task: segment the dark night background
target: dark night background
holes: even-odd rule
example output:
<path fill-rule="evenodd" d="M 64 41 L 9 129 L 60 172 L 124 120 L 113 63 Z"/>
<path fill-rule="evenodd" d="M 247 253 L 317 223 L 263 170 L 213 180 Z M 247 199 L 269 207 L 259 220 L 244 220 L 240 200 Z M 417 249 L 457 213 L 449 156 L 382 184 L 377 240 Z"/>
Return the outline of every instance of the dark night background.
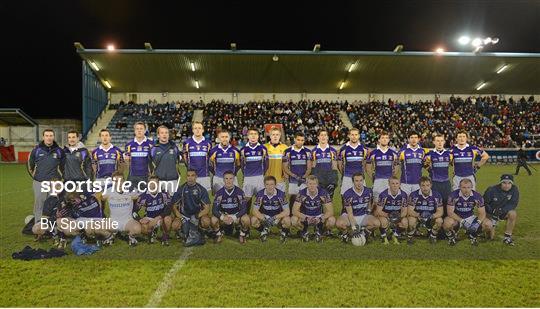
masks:
<path fill-rule="evenodd" d="M 459 35 L 466 34 L 499 37 L 501 42 L 487 50 L 505 52 L 540 52 L 540 1 L 529 0 L 511 1 L 362 1 L 281 1 L 192 1 L 109 1 L 17 1 L 0 3 L 2 40 L 2 71 L 5 88 L 0 92 L 0 107 L 20 107 L 34 118 L 81 118 L 81 61 L 72 44 L 78 40 L 87 48 L 105 48 L 107 43 L 114 43 L 117 48 L 144 48 L 143 42 L 151 42 L 154 48 L 191 49 L 229 49 L 229 42 L 236 42 L 239 49 L 287 49 L 312 50 L 314 43 L 320 43 L 323 50 L 378 50 L 391 51 L 398 44 L 403 44 L 406 51 L 431 51 L 437 46 L 443 46 L 449 51 L 460 51 L 456 41 Z"/>

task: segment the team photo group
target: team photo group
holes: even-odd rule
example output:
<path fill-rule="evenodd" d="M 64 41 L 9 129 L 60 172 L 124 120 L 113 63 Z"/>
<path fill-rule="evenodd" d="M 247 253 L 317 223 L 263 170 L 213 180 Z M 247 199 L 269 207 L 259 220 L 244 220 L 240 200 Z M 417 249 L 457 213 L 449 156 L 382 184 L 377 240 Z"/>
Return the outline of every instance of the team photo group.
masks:
<path fill-rule="evenodd" d="M 202 135 L 205 129 L 200 121 L 192 124 L 193 135 L 180 146 L 169 139 L 169 129 L 165 126 L 158 127 L 155 140 L 148 139 L 146 123 L 138 122 L 134 126 L 134 139 L 121 148 L 112 144 L 113 137 L 107 129 L 100 130 L 100 145 L 91 152 L 80 142 L 78 131 L 68 132 L 68 144 L 63 147 L 56 144 L 54 130 L 43 130 L 41 141 L 30 154 L 28 170 L 33 179 L 34 203 L 32 232 L 38 242 L 50 239 L 62 250 L 72 237 L 78 236 L 84 241 L 95 241 L 98 246 L 112 245 L 115 241 L 123 240 L 133 247 L 141 241 L 171 245 L 170 236 L 186 246 L 201 245 L 208 241 L 219 244 L 225 238 L 237 239 L 242 245 L 250 239 L 259 239 L 262 243 L 274 237 L 283 243 L 292 238 L 302 242 L 317 241 L 333 238 L 358 246 L 379 243 L 384 245 L 427 241 L 434 245 L 439 239 L 456 246 L 461 230 L 471 245 L 496 239 L 495 228 L 499 221 L 506 221 L 502 243 L 513 246 L 512 232 L 516 223 L 519 194 L 512 175 L 502 174 L 499 183 L 491 184 L 485 192 L 476 191 L 476 174 L 490 157 L 486 152 L 468 143 L 468 132 L 457 132 L 455 144 L 445 149 L 445 135 L 434 135 L 432 149 L 422 147 L 419 134 L 410 131 L 407 143 L 399 148 L 389 146 L 391 132 L 380 132 L 377 147 L 370 150 L 361 143 L 359 129 L 351 128 L 348 133 L 348 142 L 338 148 L 329 145 L 328 131 L 319 130 L 315 147 L 306 147 L 304 133 L 296 133 L 290 147 L 281 142 L 282 128 L 272 127 L 267 133 L 251 128 L 247 134 L 248 143 L 240 149 L 230 144 L 230 133 L 223 130 L 218 132 L 215 146 Z M 85 182 L 89 180 L 111 186 L 110 190 L 66 192 L 60 189 L 50 192 L 43 192 L 43 182 Z M 183 164 L 187 170 L 185 180 L 179 175 Z M 91 224 L 108 220 L 115 225 Z"/>

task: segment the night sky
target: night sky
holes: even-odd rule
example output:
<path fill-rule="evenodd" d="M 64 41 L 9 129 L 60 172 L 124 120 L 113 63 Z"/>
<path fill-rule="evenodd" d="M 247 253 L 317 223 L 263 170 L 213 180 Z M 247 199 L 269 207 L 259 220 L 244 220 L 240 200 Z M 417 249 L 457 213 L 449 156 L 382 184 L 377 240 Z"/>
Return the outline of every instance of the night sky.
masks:
<path fill-rule="evenodd" d="M 462 34 L 500 37 L 499 44 L 489 47 L 489 51 L 512 52 L 540 52 L 540 1 L 527 0 L 517 1 L 377 1 L 371 4 L 367 1 L 325 1 L 325 5 L 317 1 L 237 1 L 130 1 L 124 0 L 94 1 L 73 1 L 16 1 L 0 3 L 2 35 L 2 69 L 4 84 L 0 99 L 0 107 L 19 107 L 35 118 L 80 118 L 82 113 L 81 92 L 81 61 L 72 44 L 78 40 L 87 48 L 105 48 L 107 43 L 114 43 L 117 48 L 144 48 L 144 42 L 150 42 L 154 48 L 189 49 L 229 49 L 229 42 L 236 42 L 239 49 L 283 49 L 312 50 L 314 43 L 320 43 L 323 50 L 374 50 L 391 51 L 398 44 L 403 44 L 406 51 L 431 51 L 437 46 L 443 46 L 450 51 L 460 50 L 456 40 Z"/>

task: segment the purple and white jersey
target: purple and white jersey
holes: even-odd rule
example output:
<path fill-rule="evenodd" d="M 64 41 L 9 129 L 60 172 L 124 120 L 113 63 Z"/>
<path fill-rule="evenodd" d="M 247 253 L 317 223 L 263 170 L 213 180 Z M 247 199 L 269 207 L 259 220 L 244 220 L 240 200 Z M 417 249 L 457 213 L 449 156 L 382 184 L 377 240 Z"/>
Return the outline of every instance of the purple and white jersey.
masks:
<path fill-rule="evenodd" d="M 211 144 L 208 140 L 207 142 L 203 136 L 198 143 L 194 138 L 195 137 L 190 137 L 184 142 L 183 147 L 183 152 L 187 158 L 186 164 L 188 169 L 194 169 L 198 177 L 209 177 L 209 153 L 211 148 Z"/>
<path fill-rule="evenodd" d="M 410 194 L 408 202 L 409 206 L 413 206 L 415 211 L 418 213 L 428 212 L 434 214 L 438 207 L 442 207 L 442 196 L 436 191 L 431 190 L 430 194 L 426 196 L 420 190 L 416 190 Z"/>
<path fill-rule="evenodd" d="M 393 174 L 393 167 L 398 157 L 397 152 L 389 148 L 384 152 L 378 145 L 377 148 L 370 152 L 367 159 L 367 163 L 372 163 L 375 167 L 375 179 L 389 179 Z"/>
<path fill-rule="evenodd" d="M 230 191 L 223 187 L 216 192 L 213 205 L 213 215 L 218 218 L 223 214 L 235 215 L 240 218 L 242 215 L 246 214 L 247 211 L 245 203 L 245 196 L 243 191 L 239 187 L 236 186 Z"/>
<path fill-rule="evenodd" d="M 73 215 L 74 219 L 81 218 L 103 218 L 103 210 L 100 203 L 97 199 L 93 194 L 89 192 L 79 194 L 79 199 L 73 206 Z"/>
<path fill-rule="evenodd" d="M 228 171 L 232 171 L 236 175 L 237 171 L 240 161 L 240 152 L 235 146 L 229 145 L 224 149 L 221 144 L 219 144 L 210 150 L 210 161 L 213 172 L 214 175 L 222 178 L 224 173 Z"/>
<path fill-rule="evenodd" d="M 378 201 L 378 205 L 381 206 L 383 211 L 387 213 L 393 213 L 391 212 L 401 211 L 402 208 L 407 207 L 407 195 L 404 191 L 400 189 L 398 194 L 394 195 L 391 194 L 390 189 L 386 189 L 379 194 Z"/>
<path fill-rule="evenodd" d="M 123 162 L 123 154 L 121 150 L 117 147 L 110 144 L 108 148 L 104 148 L 102 144 L 92 152 L 92 159 L 97 168 L 96 178 L 107 178 L 112 176 L 112 173 L 118 169 L 118 165 Z"/>
<path fill-rule="evenodd" d="M 431 149 L 426 155 L 424 159 L 427 162 L 431 164 L 430 175 L 432 181 L 437 182 L 444 182 L 449 180 L 449 166 L 453 161 L 453 157 L 452 153 L 448 150 L 443 149 L 442 151 L 438 151 L 435 149 Z"/>
<path fill-rule="evenodd" d="M 307 170 L 307 165 L 311 158 L 311 151 L 303 146 L 299 151 L 293 145 L 285 150 L 283 158 L 283 162 L 288 162 L 290 171 L 299 177 L 303 177 Z M 289 176 L 289 183 L 293 183 L 300 184 L 300 180 Z"/>
<path fill-rule="evenodd" d="M 153 141 L 145 137 L 140 143 L 135 139 L 129 142 L 125 146 L 125 155 L 131 158 L 130 162 L 129 173 L 130 176 L 148 176 L 149 172 L 150 154 L 151 149 L 153 146 Z"/>
<path fill-rule="evenodd" d="M 343 195 L 343 203 L 342 214 L 347 214 L 346 207 L 352 207 L 353 215 L 356 216 L 362 216 L 368 214 L 371 204 L 373 200 L 373 193 L 372 189 L 364 186 L 362 192 L 357 192 L 354 187 L 347 190 Z"/>
<path fill-rule="evenodd" d="M 359 144 L 355 147 L 351 146 L 349 141 L 340 148 L 338 155 L 339 160 L 343 161 L 343 176 L 350 177 L 358 172 L 363 173 L 363 163 L 367 156 L 367 149 L 363 145 Z"/>
<path fill-rule="evenodd" d="M 260 176 L 264 175 L 268 166 L 268 152 L 265 146 L 257 143 L 253 146 L 248 143 L 248 144 L 241 149 L 241 163 L 244 177 Z"/>
<path fill-rule="evenodd" d="M 473 211 L 475 207 L 480 208 L 484 207 L 484 200 L 481 194 L 473 190 L 471 195 L 467 197 L 463 196 L 463 195 L 459 189 L 454 191 L 449 195 L 448 200 L 448 206 L 453 206 L 455 207 L 454 211 L 460 218 L 464 219 L 469 217 L 473 215 Z"/>
<path fill-rule="evenodd" d="M 402 169 L 401 178 L 401 183 L 410 184 L 419 184 L 422 175 L 423 161 L 426 153 L 425 149 L 419 146 L 413 148 L 409 145 L 407 145 L 399 151 L 399 160 L 401 164 Z"/>
<path fill-rule="evenodd" d="M 324 212 L 324 205 L 332 202 L 330 195 L 323 188 L 319 187 L 315 195 L 311 195 L 308 191 L 308 187 L 300 190 L 295 200 L 295 203 L 301 203 L 300 212 L 305 215 L 314 217 L 317 216 L 321 216 Z"/>
<path fill-rule="evenodd" d="M 163 210 L 170 204 L 171 198 L 169 194 L 165 192 L 157 192 L 155 195 L 147 191 L 139 196 L 136 202 L 136 209 L 140 209 L 141 207 L 145 207 L 145 216 L 151 218 L 155 218 L 161 215 Z"/>
<path fill-rule="evenodd" d="M 477 147 L 466 144 L 464 148 L 459 148 L 459 145 L 454 145 L 451 150 L 453 156 L 454 162 L 454 175 L 461 177 L 466 177 L 474 175 L 475 173 L 473 166 L 474 162 L 476 161 L 477 157 L 482 155 L 483 151 Z"/>
<path fill-rule="evenodd" d="M 269 195 L 265 189 L 261 190 L 257 193 L 253 207 L 259 210 L 262 214 L 267 215 L 272 217 L 277 215 L 285 209 L 289 209 L 289 205 L 286 196 L 284 192 L 276 188 L 273 195 Z"/>
<path fill-rule="evenodd" d="M 332 171 L 332 161 L 337 160 L 338 155 L 336 149 L 331 146 L 327 145 L 327 147 L 321 148 L 318 144 L 312 151 L 312 160 L 315 164 L 315 166 L 318 170 L 327 171 Z"/>

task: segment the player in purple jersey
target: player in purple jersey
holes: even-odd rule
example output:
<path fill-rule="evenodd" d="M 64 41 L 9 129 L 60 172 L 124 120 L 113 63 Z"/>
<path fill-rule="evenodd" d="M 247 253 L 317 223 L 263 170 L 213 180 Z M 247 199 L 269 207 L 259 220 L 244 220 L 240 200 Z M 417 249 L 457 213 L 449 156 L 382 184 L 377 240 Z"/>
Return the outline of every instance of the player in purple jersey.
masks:
<path fill-rule="evenodd" d="M 277 183 L 275 177 L 271 176 L 266 176 L 264 180 L 265 188 L 257 193 L 253 207 L 251 222 L 251 226 L 259 230 L 261 241 L 266 241 L 271 228 L 274 226 L 278 226 L 281 230 L 280 237 L 281 242 L 284 243 L 289 235 L 291 223 L 289 203 L 288 203 L 284 192 L 276 188 Z"/>
<path fill-rule="evenodd" d="M 397 152 L 390 148 L 389 145 L 390 137 L 388 132 L 382 131 L 379 136 L 379 142 L 376 149 L 372 150 L 368 155 L 366 162 L 366 173 L 371 174 L 373 181 L 373 188 L 374 200 L 378 200 L 378 195 L 383 191 L 388 188 L 388 179 L 395 174 L 395 168 L 398 156 Z"/>
<path fill-rule="evenodd" d="M 471 244 L 475 246 L 478 244 L 477 239 L 477 235 L 482 231 L 487 233 L 491 233 L 492 223 L 486 216 L 486 212 L 482 195 L 472 189 L 473 184 L 470 179 L 465 178 L 460 181 L 460 188 L 452 192 L 449 197 L 447 207 L 448 216 L 444 220 L 443 227 L 449 240 L 449 245 L 455 245 L 457 241 L 457 233 L 461 227 L 465 230 L 469 237 Z M 478 215 L 473 214 L 476 207 Z"/>
<path fill-rule="evenodd" d="M 236 176 L 236 174 L 240 167 L 240 151 L 235 147 L 230 144 L 230 132 L 223 130 L 218 135 L 220 143 L 210 150 L 209 159 L 209 166 L 212 173 L 214 175 L 212 181 L 212 188 L 214 193 L 223 187 L 223 174 L 227 171 L 232 171 L 235 175 L 234 184 L 238 187 L 238 182 Z"/>
<path fill-rule="evenodd" d="M 125 146 L 124 158 L 129 166 L 128 181 L 131 181 L 132 185 L 131 190 L 136 189 L 142 192 L 142 188 L 139 188 L 139 183 L 146 182 L 150 172 L 150 152 L 154 142 L 145 136 L 146 124 L 142 122 L 136 122 L 134 125 L 134 131 L 135 137 L 132 141 L 128 142 Z"/>
<path fill-rule="evenodd" d="M 408 199 L 408 226 L 409 230 L 407 244 L 413 244 L 413 238 L 418 227 L 422 226 L 427 228 L 430 243 L 434 244 L 437 240 L 437 233 L 443 222 L 443 205 L 441 195 L 436 191 L 432 190 L 432 183 L 429 177 L 423 176 L 420 180 L 420 189 L 411 193 Z"/>
<path fill-rule="evenodd" d="M 364 173 L 367 155 L 367 150 L 359 141 L 360 133 L 357 128 L 351 128 L 348 135 L 349 141 L 341 147 L 338 153 L 338 158 L 339 162 L 338 166 L 342 175 L 341 194 L 353 187 L 352 175 L 358 172 Z"/>
<path fill-rule="evenodd" d="M 140 209 L 144 207 L 145 214 L 139 221 L 142 231 L 142 235 L 149 235 L 149 243 L 154 243 L 156 240 L 158 229 L 162 229 L 162 236 L 161 241 L 162 245 L 169 245 L 168 235 L 171 228 L 172 219 L 171 212 L 171 196 L 166 192 L 161 192 L 159 189 L 159 178 L 156 176 L 150 176 L 149 178 L 147 191 L 139 196 L 135 204 L 134 213 L 138 214 Z"/>
<path fill-rule="evenodd" d="M 288 182 L 289 184 L 288 189 L 290 201 L 290 204 L 293 204 L 299 191 L 306 187 L 305 182 L 306 177 L 311 173 L 311 151 L 304 146 L 305 137 L 303 133 L 299 132 L 295 134 L 295 143 L 285 150 L 283 158 L 283 169 L 285 177 L 288 178 Z"/>
<path fill-rule="evenodd" d="M 111 177 L 114 172 L 118 170 L 122 171 L 124 165 L 123 154 L 121 149 L 111 144 L 111 137 L 110 133 L 108 129 L 102 129 L 99 134 L 101 143 L 92 153 L 92 157 L 94 172 L 96 176 L 96 181 L 104 182 L 106 178 Z"/>
<path fill-rule="evenodd" d="M 343 194 L 343 207 L 341 215 L 336 221 L 336 226 L 341 232 L 340 236 L 343 242 L 348 242 L 349 236 L 346 230 L 350 227 L 353 232 L 362 231 L 365 235 L 367 240 L 373 230 L 380 227 L 380 222 L 376 217 L 372 215 L 374 203 L 373 202 L 373 194 L 372 190 L 364 185 L 364 175 L 360 173 L 357 173 L 352 176 L 354 186 L 348 190 Z"/>
<path fill-rule="evenodd" d="M 445 140 L 445 136 L 441 134 L 436 134 L 434 140 L 435 148 L 428 151 L 424 159 L 424 163 L 428 170 L 432 181 L 433 190 L 438 192 L 441 194 L 443 205 L 446 205 L 448 197 L 451 191 L 451 185 L 449 179 L 449 168 L 453 163 L 453 156 L 450 150 L 444 149 Z M 444 213 L 446 216 L 446 208 L 444 207 Z"/>
<path fill-rule="evenodd" d="M 224 173 L 224 187 L 217 191 L 215 195 L 212 212 L 211 224 L 216 236 L 215 240 L 217 244 L 222 241 L 223 234 L 232 234 L 233 228 L 236 227 L 239 232 L 239 241 L 241 244 L 245 244 L 247 235 L 249 232 L 250 224 L 250 220 L 245 203 L 245 197 L 243 191 L 238 187 L 234 185 L 234 174 L 231 170 Z"/>
<path fill-rule="evenodd" d="M 291 219 L 292 225 L 302 230 L 302 240 L 305 242 L 309 241 L 308 226 L 314 226 L 315 232 L 315 240 L 318 242 L 322 242 L 323 228 L 330 230 L 335 226 L 335 218 L 333 215 L 333 209 L 332 200 L 328 193 L 323 188 L 319 187 L 317 176 L 311 175 L 306 178 L 307 187 L 299 191 L 299 192 L 293 206 L 293 215 Z"/>
<path fill-rule="evenodd" d="M 241 166 L 243 174 L 243 190 L 246 197 L 246 204 L 249 210 L 250 209 L 252 196 L 256 195 L 260 191 L 264 189 L 264 175 L 268 167 L 268 152 L 265 146 L 259 143 L 259 132 L 255 129 L 252 128 L 248 130 L 248 142 L 241 150 Z"/>
<path fill-rule="evenodd" d="M 424 163 L 424 158 L 427 151 L 419 145 L 419 135 L 415 132 L 409 133 L 408 144 L 401 149 L 398 156 L 401 170 L 401 188 L 407 195 L 419 189 L 419 182 L 422 175 L 422 170 Z"/>
<path fill-rule="evenodd" d="M 476 190 L 476 179 L 475 174 L 478 169 L 486 163 L 490 156 L 487 153 L 475 146 L 472 146 L 467 143 L 468 137 L 468 133 L 464 131 L 460 131 L 457 133 L 456 140 L 457 144 L 453 146 L 451 150 L 454 160 L 454 166 L 453 189 L 454 190 L 458 189 L 460 181 L 465 178 L 470 179 L 473 185 L 473 190 Z"/>
<path fill-rule="evenodd" d="M 312 151 L 312 174 L 316 176 L 319 180 L 320 186 L 324 188 L 332 198 L 334 196 L 334 192 L 338 182 L 338 155 L 336 149 L 328 144 L 329 136 L 328 131 L 323 129 L 318 132 L 318 143 Z"/>
<path fill-rule="evenodd" d="M 193 136 L 187 139 L 183 144 L 183 153 L 184 159 L 187 169 L 194 169 L 197 173 L 197 179 L 198 183 L 205 187 L 207 191 L 212 191 L 209 167 L 209 153 L 212 146 L 210 141 L 205 140 L 203 135 L 204 129 L 202 122 L 193 122 L 192 127 Z"/>
<path fill-rule="evenodd" d="M 387 236 L 387 231 L 390 226 L 392 229 L 391 239 L 394 244 L 400 244 L 398 239 L 402 231 L 406 231 L 408 226 L 407 213 L 407 195 L 400 187 L 400 181 L 398 177 L 393 176 L 388 180 L 389 184 L 389 188 L 383 191 L 379 196 L 375 213 L 375 215 L 379 220 L 381 224 L 380 229 L 382 243 L 386 245 L 389 244 L 389 240 Z"/>

